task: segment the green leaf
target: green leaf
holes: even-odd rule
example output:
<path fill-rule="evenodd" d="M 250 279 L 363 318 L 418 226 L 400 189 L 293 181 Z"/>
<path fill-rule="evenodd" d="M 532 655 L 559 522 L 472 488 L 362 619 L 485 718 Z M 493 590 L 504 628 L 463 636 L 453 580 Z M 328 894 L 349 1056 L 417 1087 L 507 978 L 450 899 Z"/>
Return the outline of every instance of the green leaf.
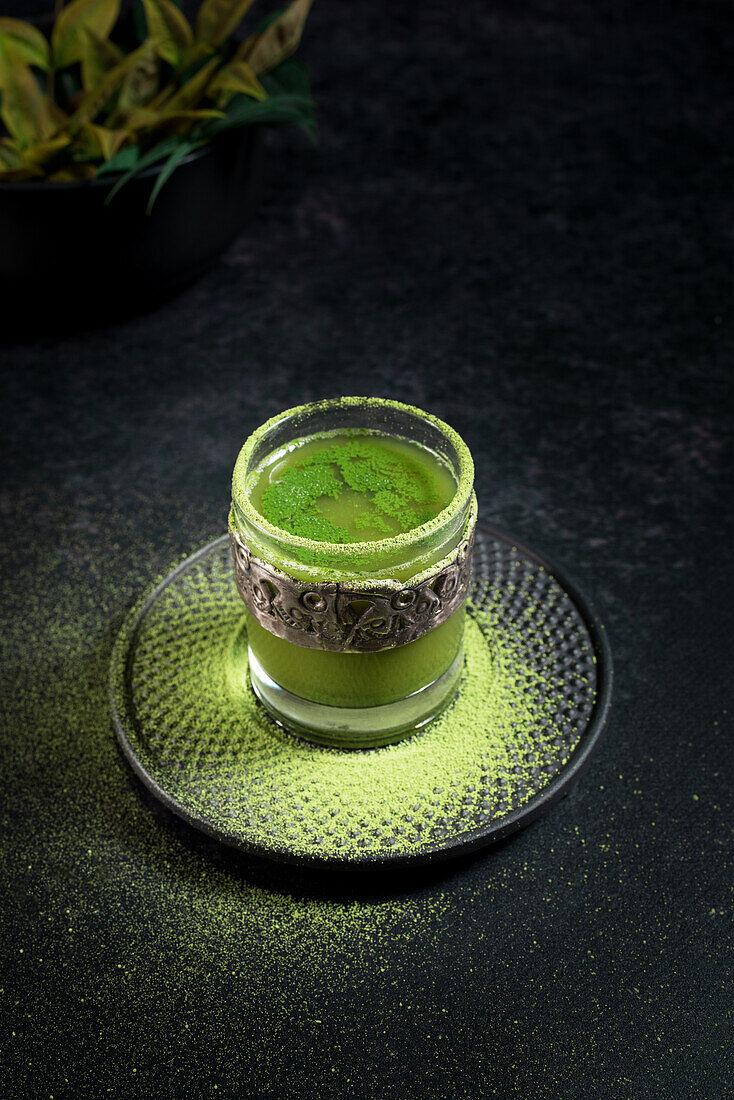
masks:
<path fill-rule="evenodd" d="M 4 36 L 0 34 L 0 85 L 1 91 L 0 115 L 9 133 L 16 141 L 18 147 L 22 149 L 39 141 L 44 141 L 52 136 L 56 128 L 50 109 L 48 101 L 43 94 L 36 79 L 31 70 L 12 49 L 8 49 Z"/>
<path fill-rule="evenodd" d="M 262 77 L 262 83 L 267 93 L 267 100 L 256 102 L 242 95 L 235 96 L 225 107 L 225 119 L 206 124 L 201 135 L 213 138 L 217 134 L 237 127 L 249 125 L 278 125 L 297 124 L 315 144 L 317 137 L 317 131 L 305 68 L 302 64 L 294 59 L 289 59 Z"/>
<path fill-rule="evenodd" d="M 269 13 L 258 21 L 254 28 L 252 41 L 254 41 L 254 37 L 260 34 L 271 24 L 283 14 L 282 10 L 276 10 Z"/>
<path fill-rule="evenodd" d="M 199 141 L 183 141 L 176 150 L 172 152 L 161 171 L 157 177 L 146 208 L 146 213 L 150 214 L 157 197 L 166 182 L 180 162 L 190 153 L 207 143 Z"/>
<path fill-rule="evenodd" d="M 292 94 L 303 96 L 310 100 L 310 92 L 306 68 L 301 62 L 293 58 L 289 58 L 267 74 L 262 75 L 261 83 L 269 95 Z"/>
<path fill-rule="evenodd" d="M 48 42 L 42 33 L 35 27 L 25 22 L 7 17 L 0 17 L 0 30 L 6 41 L 6 47 L 16 53 L 19 58 L 27 64 L 46 70 L 50 67 L 50 50 Z"/>
<path fill-rule="evenodd" d="M 253 71 L 258 75 L 270 71 L 295 52 L 299 45 L 305 23 L 313 0 L 294 0 L 287 9 L 267 26 L 262 32 L 244 44 L 245 49 L 242 54 L 238 50 L 238 55 L 248 62 Z"/>
<path fill-rule="evenodd" d="M 214 121 L 203 128 L 199 135 L 210 139 L 221 133 L 232 129 L 250 125 L 275 125 L 298 124 L 315 141 L 315 126 L 310 98 L 292 95 L 270 96 L 265 100 L 258 102 L 239 94 L 228 104 L 224 119 Z"/>
<path fill-rule="evenodd" d="M 63 68 L 82 60 L 87 36 L 85 32 L 89 30 L 102 39 L 107 39 L 119 15 L 120 0 L 71 0 L 70 4 L 62 9 L 56 19 L 51 38 L 53 62 L 56 68 Z"/>
<path fill-rule="evenodd" d="M 203 0 L 198 12 L 196 23 L 196 37 L 197 41 L 215 46 L 221 45 L 235 30 L 252 4 L 254 0 Z"/>
<path fill-rule="evenodd" d="M 178 68 L 183 62 L 194 40 L 192 30 L 185 16 L 171 0 L 142 0 L 150 35 L 158 40 L 157 51 L 159 56 L 173 67 Z"/>
<path fill-rule="evenodd" d="M 142 171 L 168 156 L 183 141 L 180 136 L 175 135 L 163 139 L 144 154 L 136 147 L 138 155 L 131 165 L 114 185 L 104 201 L 108 204 L 116 193 L 131 179 Z M 122 170 L 121 158 L 128 150 L 124 151 L 99 169 L 99 175 L 108 174 Z"/>
<path fill-rule="evenodd" d="M 117 65 L 107 73 L 97 87 L 85 94 L 70 119 L 68 125 L 69 132 L 74 133 L 83 123 L 93 121 L 107 101 L 120 85 L 128 73 L 135 69 L 141 57 L 149 53 L 154 47 L 153 40 L 149 40 L 128 55 Z"/>
<path fill-rule="evenodd" d="M 138 45 L 142 44 L 149 36 L 147 22 L 141 0 L 133 0 L 130 6 L 131 26 L 132 36 Z"/>
<path fill-rule="evenodd" d="M 126 172 L 135 167 L 142 155 L 139 145 L 135 144 L 123 148 L 98 169 L 98 175 L 101 176 Z"/>

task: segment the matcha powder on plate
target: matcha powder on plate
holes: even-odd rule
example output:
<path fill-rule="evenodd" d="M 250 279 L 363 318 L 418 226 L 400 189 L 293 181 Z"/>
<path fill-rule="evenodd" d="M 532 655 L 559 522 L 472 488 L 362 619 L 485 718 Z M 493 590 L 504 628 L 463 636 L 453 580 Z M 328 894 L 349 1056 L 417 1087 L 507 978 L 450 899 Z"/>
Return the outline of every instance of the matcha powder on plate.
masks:
<path fill-rule="evenodd" d="M 432 853 L 496 822 L 540 792 L 566 763 L 588 724 L 596 697 L 595 652 L 579 612 L 559 583 L 513 548 L 482 534 L 478 541 L 472 604 L 466 626 L 464 671 L 457 699 L 441 717 L 414 737 L 385 748 L 355 752 L 318 747 L 292 736 L 272 722 L 254 696 L 247 673 L 247 644 L 241 603 L 235 591 L 226 540 L 219 540 L 192 557 L 130 616 L 115 649 L 112 673 L 113 704 L 127 753 L 173 808 L 236 846 L 295 861 L 363 861 Z"/>

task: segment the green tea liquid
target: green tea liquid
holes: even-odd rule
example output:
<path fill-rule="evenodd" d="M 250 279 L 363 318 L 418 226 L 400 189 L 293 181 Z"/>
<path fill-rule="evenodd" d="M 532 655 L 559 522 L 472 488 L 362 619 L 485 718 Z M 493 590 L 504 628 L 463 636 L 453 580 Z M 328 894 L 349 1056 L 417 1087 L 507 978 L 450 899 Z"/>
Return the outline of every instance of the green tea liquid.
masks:
<path fill-rule="evenodd" d="M 281 451 L 269 456 L 253 476 L 249 493 L 252 505 L 273 525 L 292 534 L 318 541 L 337 543 L 370 542 L 405 533 L 433 519 L 452 499 L 457 487 L 452 473 L 439 457 L 418 444 L 380 433 L 342 431 L 327 435 L 296 440 Z"/>
<path fill-rule="evenodd" d="M 375 542 L 374 570 L 381 569 L 379 540 L 406 533 L 433 519 L 448 505 L 457 490 L 453 473 L 440 457 L 421 445 L 379 432 L 344 430 L 298 439 L 267 457 L 249 478 L 247 493 L 255 509 L 277 528 L 312 540 L 333 543 Z M 458 654 L 463 632 L 464 606 L 448 620 L 410 644 L 372 653 L 337 653 L 297 646 L 270 633 L 247 613 L 248 641 L 260 665 L 286 690 L 328 705 L 343 707 L 369 707 L 394 702 L 424 687 L 443 674 Z"/>

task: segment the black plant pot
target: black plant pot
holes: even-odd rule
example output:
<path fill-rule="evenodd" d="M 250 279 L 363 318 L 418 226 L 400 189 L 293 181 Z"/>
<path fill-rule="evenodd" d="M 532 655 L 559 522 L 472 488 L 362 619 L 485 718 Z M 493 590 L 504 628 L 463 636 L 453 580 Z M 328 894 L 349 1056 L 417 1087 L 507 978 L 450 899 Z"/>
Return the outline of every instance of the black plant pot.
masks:
<path fill-rule="evenodd" d="M 88 182 L 52 184 L 32 181 L 0 185 L 0 311 L 2 331 L 31 336 L 50 327 L 82 328 L 149 307 L 172 295 L 207 269 L 245 225 L 255 208 L 261 190 L 263 133 L 255 127 L 229 133 L 186 158 L 163 186 L 149 215 L 146 209 L 158 169 L 151 168 L 129 181 L 106 205 L 105 201 L 116 179 L 112 176 Z"/>

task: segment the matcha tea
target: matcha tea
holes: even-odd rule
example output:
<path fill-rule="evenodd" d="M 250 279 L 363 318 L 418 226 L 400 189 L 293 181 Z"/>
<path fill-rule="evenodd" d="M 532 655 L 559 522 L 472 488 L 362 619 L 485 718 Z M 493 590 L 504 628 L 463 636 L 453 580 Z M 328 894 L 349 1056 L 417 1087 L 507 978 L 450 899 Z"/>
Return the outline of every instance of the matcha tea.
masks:
<path fill-rule="evenodd" d="M 371 747 L 397 740 L 431 719 L 453 698 L 461 669 L 466 588 L 444 590 L 443 578 L 430 590 L 433 567 L 448 563 L 472 529 L 476 514 L 471 457 L 465 444 L 449 426 L 416 408 L 377 398 L 339 398 L 288 409 L 257 429 L 246 441 L 234 466 L 231 520 L 235 566 L 246 607 L 250 679 L 259 698 L 280 722 L 311 740 L 343 747 Z M 410 585 L 428 585 L 419 597 Z M 351 645 L 350 630 L 363 631 Z M 442 616 L 442 601 L 450 601 L 450 609 Z"/>
<path fill-rule="evenodd" d="M 411 531 L 435 518 L 451 501 L 457 486 L 449 467 L 435 454 L 419 444 L 375 431 L 344 430 L 297 439 L 269 456 L 253 474 L 248 487 L 249 500 L 261 515 L 277 528 L 298 536 L 322 542 L 345 543 L 376 541 Z"/>
<path fill-rule="evenodd" d="M 462 644 L 465 616 L 464 605 L 446 621 L 409 644 L 372 653 L 337 653 L 296 646 L 266 630 L 250 613 L 246 612 L 249 645 L 260 663 L 280 686 L 296 695 L 310 698 L 319 703 L 340 707 L 368 707 L 392 703 L 421 689 L 440 677 L 452 663 Z"/>
<path fill-rule="evenodd" d="M 416 443 L 374 431 L 341 431 L 298 439 L 267 457 L 250 479 L 249 501 L 272 525 L 297 536 L 330 543 L 370 542 L 409 532 L 434 518 L 451 501 L 457 486 L 450 469 L 436 454 Z M 402 698 L 440 676 L 460 648 L 463 625 L 463 613 L 408 646 L 367 654 L 334 653 L 296 647 L 268 632 L 248 614 L 248 632 L 251 647 L 270 674 L 285 689 L 330 705 L 354 707 L 380 705 Z"/>

